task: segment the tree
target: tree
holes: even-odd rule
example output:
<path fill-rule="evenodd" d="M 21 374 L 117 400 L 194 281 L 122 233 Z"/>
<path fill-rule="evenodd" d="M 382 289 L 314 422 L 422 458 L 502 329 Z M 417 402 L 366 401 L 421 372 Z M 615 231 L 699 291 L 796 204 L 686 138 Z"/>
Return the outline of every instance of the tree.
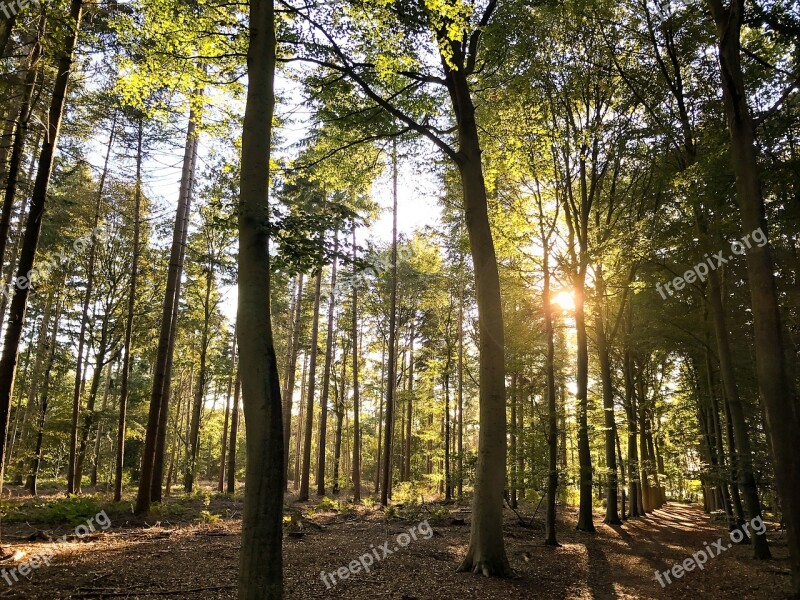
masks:
<path fill-rule="evenodd" d="M 282 599 L 282 529 L 284 472 L 282 410 L 279 379 L 270 318 L 270 278 L 268 188 L 270 179 L 264 176 L 265 168 L 268 173 L 274 103 L 275 40 L 274 8 L 271 0 L 251 0 L 250 7 L 248 62 L 248 87 L 242 141 L 238 274 L 239 292 L 237 313 L 241 376 L 247 438 L 247 456 L 245 498 L 238 598 L 242 600 Z"/>

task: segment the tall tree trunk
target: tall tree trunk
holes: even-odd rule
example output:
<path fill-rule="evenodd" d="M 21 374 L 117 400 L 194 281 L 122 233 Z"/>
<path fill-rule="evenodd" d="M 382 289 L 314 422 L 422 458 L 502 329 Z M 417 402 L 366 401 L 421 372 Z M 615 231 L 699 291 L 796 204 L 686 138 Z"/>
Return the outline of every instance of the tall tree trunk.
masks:
<path fill-rule="evenodd" d="M 517 390 L 518 377 L 517 373 L 511 373 L 511 412 L 510 419 L 511 423 L 510 432 L 510 460 L 511 473 L 508 488 L 510 488 L 510 506 L 514 509 L 518 507 L 517 492 L 517 472 L 516 468 L 517 450 L 517 438 L 518 430 L 516 426 L 517 418 L 518 395 Z"/>
<path fill-rule="evenodd" d="M 338 494 L 340 489 L 339 480 L 343 427 L 345 412 L 346 385 L 347 351 L 345 347 L 342 357 L 342 364 L 341 383 L 338 390 L 335 395 L 335 412 L 336 420 L 334 446 L 333 485 L 332 494 Z"/>
<path fill-rule="evenodd" d="M 308 352 L 304 352 L 303 364 L 303 368 L 301 376 L 301 388 L 300 409 L 297 422 L 297 433 L 295 439 L 295 459 L 293 485 L 295 491 L 299 491 L 301 469 L 302 461 L 301 462 L 302 455 L 301 451 L 302 447 L 305 405 L 308 359 Z"/>
<path fill-rule="evenodd" d="M 637 442 L 638 428 L 635 390 L 632 353 L 629 347 L 632 324 L 631 319 L 631 310 L 629 309 L 626 321 L 627 334 L 626 346 L 623 353 L 623 372 L 625 392 L 625 406 L 628 428 L 627 448 L 628 458 L 628 472 L 630 483 L 630 517 L 636 517 L 644 516 L 638 449 Z"/>
<path fill-rule="evenodd" d="M 283 485 L 285 468 L 280 387 L 270 316 L 269 191 L 269 168 L 274 107 L 275 35 L 273 0 L 252 0 L 250 4 L 248 63 L 248 90 L 243 129 L 240 186 L 239 239 L 238 273 L 239 279 L 238 312 L 240 361 L 247 444 L 246 484 L 242 528 L 242 544 L 238 600 L 280 600 L 283 596 L 282 551 Z"/>
<path fill-rule="evenodd" d="M 447 82 L 458 127 L 458 166 L 464 198 L 464 211 L 474 268 L 479 330 L 479 416 L 480 424 L 472 525 L 468 550 L 459 570 L 481 573 L 487 576 L 501 576 L 511 573 L 503 538 L 503 492 L 507 449 L 506 432 L 505 356 L 504 331 L 499 274 L 488 212 L 488 201 L 481 159 L 481 150 L 473 103 L 465 69 L 454 70 L 447 68 Z"/>
<path fill-rule="evenodd" d="M 410 340 L 408 381 L 406 398 L 405 439 L 404 465 L 403 467 L 406 481 L 411 480 L 412 427 L 413 411 L 414 373 L 414 344 L 415 338 L 414 323 L 412 318 Z M 449 419 L 446 426 L 446 434 L 449 435 Z M 449 402 L 449 386 L 446 390 Z M 449 486 L 449 479 L 446 479 L 446 486 Z M 446 466 L 446 472 L 450 469 Z M 448 376 L 448 387 L 449 385 L 449 374 Z M 449 373 L 449 366 L 447 370 Z"/>
<path fill-rule="evenodd" d="M 303 284 L 304 274 L 300 273 L 297 278 L 297 282 L 291 338 L 289 344 L 286 384 L 284 396 L 284 452 L 286 463 L 286 485 L 288 485 L 288 463 L 290 454 L 289 450 L 290 444 L 293 402 L 296 374 L 296 367 L 301 327 Z"/>
<path fill-rule="evenodd" d="M 786 525 L 792 575 L 792 590 L 795 595 L 800 595 L 800 469 L 796 469 L 796 438 L 800 425 L 798 402 L 790 385 L 784 355 L 780 311 L 774 277 L 775 269 L 769 243 L 747 249 L 746 257 L 755 335 L 756 367 L 760 396 L 764 405 L 775 467 L 776 480 Z M 753 120 L 748 104 L 741 66 L 741 29 L 744 17 L 744 0 L 733 0 L 726 6 L 719 0 L 708 0 L 717 27 L 723 96 L 729 132 L 733 168 L 736 176 L 737 199 L 741 212 L 743 230 L 747 235 L 760 229 L 764 236 L 769 235 L 757 166 Z M 740 454 L 747 450 L 739 445 Z"/>
<path fill-rule="evenodd" d="M 305 425 L 302 470 L 299 497 L 299 501 L 305 501 L 309 500 L 310 476 L 310 470 L 312 443 L 314 408 L 314 399 L 316 383 L 316 368 L 318 348 L 318 336 L 321 295 L 321 284 L 322 272 L 321 267 L 316 270 L 315 285 L 314 306 L 312 322 L 309 373 L 305 413 Z"/>
<path fill-rule="evenodd" d="M 384 388 L 378 399 L 379 408 L 378 409 L 378 434 L 376 440 L 376 463 L 375 486 L 375 495 L 379 493 L 382 474 L 382 441 L 384 436 L 382 430 L 384 419 L 384 398 L 386 397 L 385 386 L 389 384 L 385 377 L 386 365 L 386 343 L 385 339 L 382 346 L 381 363 L 381 384 Z"/>
<path fill-rule="evenodd" d="M 614 408 L 614 400 L 611 359 L 609 345 L 605 325 L 605 284 L 602 268 L 599 264 L 595 269 L 596 287 L 598 295 L 595 328 L 597 349 L 600 367 L 604 413 L 605 437 L 605 451 L 606 465 L 608 472 L 607 481 L 606 512 L 604 523 L 618 525 L 622 523 L 618 511 L 618 474 L 615 448 L 617 432 Z"/>
<path fill-rule="evenodd" d="M 352 289 L 352 325 L 351 332 L 353 343 L 353 413 L 354 417 L 353 424 L 353 445 L 352 476 L 354 491 L 354 502 L 359 503 L 361 499 L 361 439 L 360 424 L 359 367 L 358 320 L 358 296 L 356 270 L 358 248 L 356 244 L 356 225 L 354 221 L 352 233 L 352 256 L 354 275 Z"/>
<path fill-rule="evenodd" d="M 231 341 L 231 369 L 228 375 L 226 398 L 226 404 L 221 443 L 221 454 L 218 483 L 218 490 L 221 494 L 224 490 L 226 467 L 226 458 L 228 447 L 228 431 L 231 409 L 231 399 L 233 388 L 233 378 L 236 367 L 236 347 L 237 334 L 236 327 L 234 324 L 234 329 Z"/>
<path fill-rule="evenodd" d="M 70 17 L 66 39 L 58 63 L 47 123 L 47 129 L 40 154 L 37 175 L 29 207 L 27 223 L 21 249 L 17 273 L 17 281 L 30 283 L 47 196 L 65 103 L 67 88 L 71 71 L 73 54 L 76 45 L 82 17 L 83 0 L 70 0 Z M 8 429 L 11 399 L 15 376 L 20 342 L 28 303 L 29 285 L 16 285 L 5 335 L 3 353 L 0 363 L 0 465 L 5 463 L 5 442 Z M 4 469 L 0 468 L 0 491 L 2 483 Z"/>
<path fill-rule="evenodd" d="M 119 415 L 117 431 L 116 462 L 114 498 L 115 502 L 121 502 L 123 475 L 125 441 L 126 433 L 127 408 L 132 351 L 132 337 L 138 280 L 139 257 L 141 252 L 140 245 L 141 194 L 142 180 L 141 175 L 142 161 L 143 117 L 139 116 L 137 127 L 136 179 L 134 192 L 133 239 L 133 246 L 131 262 L 131 273 L 124 339 L 124 354 L 120 386 Z"/>
<path fill-rule="evenodd" d="M 545 326 L 545 336 L 547 346 L 545 368 L 547 387 L 548 426 L 546 439 L 548 446 L 548 469 L 547 492 L 545 523 L 545 545 L 558 546 L 556 526 L 556 505 L 558 486 L 558 467 L 557 463 L 558 455 L 558 423 L 555 372 L 555 336 L 553 320 L 551 293 L 550 250 L 550 235 L 545 231 L 544 214 L 541 197 L 537 195 L 540 223 L 540 235 L 543 251 L 543 285 L 542 298 Z"/>
<path fill-rule="evenodd" d="M 164 396 L 165 383 L 170 376 L 167 363 L 174 347 L 170 342 L 176 297 L 179 293 L 180 282 L 182 270 L 182 254 L 185 243 L 184 234 L 190 208 L 193 167 L 196 153 L 197 123 L 198 116 L 192 108 L 189 115 L 181 181 L 172 240 L 165 292 L 162 308 L 160 330 L 155 362 L 153 369 L 153 379 L 137 497 L 135 513 L 140 514 L 149 510 L 152 495 L 155 487 L 160 487 L 161 477 L 157 477 L 158 486 L 153 485 L 156 463 L 164 463 L 156 460 L 157 450 L 160 444 L 158 439 L 162 408 L 167 409 L 168 402 Z"/>
<path fill-rule="evenodd" d="M 330 291 L 328 309 L 326 348 L 321 399 L 320 427 L 318 438 L 318 457 L 316 483 L 318 496 L 323 496 L 325 492 L 325 481 L 327 434 L 327 420 L 332 364 L 332 355 L 334 332 L 335 298 L 338 244 L 338 229 L 334 234 L 334 256 L 331 270 Z"/>
<path fill-rule="evenodd" d="M 236 483 L 236 458 L 238 431 L 238 427 L 240 408 L 240 396 L 241 388 L 240 369 L 237 364 L 236 371 L 236 377 L 234 387 L 234 398 L 231 416 L 231 425 L 229 443 L 226 490 L 227 494 L 234 494 Z"/>
<path fill-rule="evenodd" d="M 190 494 L 193 490 L 197 467 L 197 461 L 199 452 L 201 415 L 207 387 L 207 356 L 209 341 L 210 320 L 212 315 L 211 298 L 211 293 L 213 282 L 213 272 L 211 265 L 207 265 L 205 277 L 205 291 L 203 305 L 204 317 L 201 335 L 200 361 L 197 385 L 194 396 L 191 419 L 190 442 L 190 453 L 189 460 L 184 477 L 184 491 Z"/>
<path fill-rule="evenodd" d="M 459 277 L 459 301 L 458 324 L 458 356 L 457 379 L 458 441 L 457 449 L 458 457 L 457 469 L 458 471 L 458 490 L 457 492 L 459 501 L 463 501 L 463 484 L 464 480 L 463 471 L 464 467 L 463 462 L 463 409 L 464 405 L 463 398 L 463 367 L 464 357 L 463 346 L 464 328 L 463 311 L 464 301 L 463 268 L 463 263 L 462 261 Z"/>
<path fill-rule="evenodd" d="M 172 315 L 167 346 L 166 362 L 164 369 L 163 389 L 161 395 L 162 401 L 160 406 L 156 436 L 156 442 L 151 481 L 151 502 L 161 502 L 164 461 L 169 413 L 169 404 L 175 343 L 177 338 L 177 331 L 181 292 L 181 277 L 186 251 L 190 218 L 190 209 L 194 185 L 199 143 L 199 136 L 194 136 L 187 194 L 187 199 L 185 205 L 186 212 L 183 221 L 183 230 L 181 237 L 178 262 L 179 266 L 177 281 L 173 302 Z M 190 443 L 188 430 L 186 441 Z M 191 398 L 191 386 L 189 392 Z"/>
<path fill-rule="evenodd" d="M 398 215 L 397 166 L 397 142 L 394 138 L 392 157 L 392 179 L 393 217 L 391 259 L 389 321 L 387 368 L 385 411 L 385 423 L 383 433 L 383 455 L 381 492 L 381 506 L 387 506 L 389 499 L 389 493 L 391 482 L 392 470 L 395 396 L 396 386 L 396 322 L 397 300 L 397 219 Z"/>

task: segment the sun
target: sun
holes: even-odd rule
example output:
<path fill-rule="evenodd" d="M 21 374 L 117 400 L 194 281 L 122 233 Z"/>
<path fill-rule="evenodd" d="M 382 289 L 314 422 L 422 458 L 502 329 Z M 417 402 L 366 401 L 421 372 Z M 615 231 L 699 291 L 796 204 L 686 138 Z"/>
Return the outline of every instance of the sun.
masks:
<path fill-rule="evenodd" d="M 575 309 L 574 292 L 568 291 L 562 291 L 554 296 L 552 299 L 552 303 L 558 306 L 565 311 L 571 311 Z"/>

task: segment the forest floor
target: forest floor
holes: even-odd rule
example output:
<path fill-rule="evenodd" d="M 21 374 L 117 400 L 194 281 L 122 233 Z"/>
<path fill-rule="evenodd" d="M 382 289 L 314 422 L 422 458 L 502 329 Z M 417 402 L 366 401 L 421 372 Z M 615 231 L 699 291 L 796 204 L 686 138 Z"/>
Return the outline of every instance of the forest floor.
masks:
<path fill-rule="evenodd" d="M 532 525 L 525 525 L 507 508 L 504 529 L 508 556 L 516 578 L 495 579 L 455 572 L 469 540 L 470 509 L 453 505 L 426 504 L 388 518 L 382 511 L 363 509 L 332 510 L 328 503 L 293 504 L 294 519 L 287 517 L 284 558 L 286 598 L 293 600 L 322 598 L 424 600 L 553 598 L 558 599 L 653 598 L 775 599 L 783 597 L 789 586 L 786 540 L 774 525 L 769 528 L 774 560 L 754 562 L 749 546 L 735 546 L 708 560 L 703 570 L 695 569 L 662 588 L 655 577 L 655 570 L 664 571 L 719 539 L 729 542 L 727 529 L 695 507 L 671 503 L 644 519 L 631 519 L 622 526 L 603 526 L 601 513 L 595 514 L 596 534 L 575 532 L 576 510 L 564 507 L 559 517 L 559 548 L 543 546 L 542 509 Z M 139 521 L 120 503 L 108 509 L 111 525 L 79 539 L 71 535 L 52 558 L 15 582 L 9 572 L 54 545 L 46 540 L 74 532 L 75 518 L 72 526 L 43 524 L 7 517 L 3 525 L 4 550 L 17 554 L 0 562 L 0 576 L 12 580 L 12 586 L 0 577 L 0 598 L 30 599 L 103 598 L 143 599 L 182 598 L 203 600 L 235 598 L 241 527 L 241 497 L 210 495 L 168 499 L 158 515 Z M 334 572 L 373 550 L 379 557 L 366 573 L 358 564 L 346 579 L 329 586 L 321 579 L 320 571 Z M 410 535 L 407 546 L 394 552 L 398 537 L 415 527 L 416 540 Z M 520 512 L 527 521 L 534 508 L 525 506 Z M 384 543 L 393 554 L 382 557 Z M 420 521 L 430 521 L 433 535 Z"/>

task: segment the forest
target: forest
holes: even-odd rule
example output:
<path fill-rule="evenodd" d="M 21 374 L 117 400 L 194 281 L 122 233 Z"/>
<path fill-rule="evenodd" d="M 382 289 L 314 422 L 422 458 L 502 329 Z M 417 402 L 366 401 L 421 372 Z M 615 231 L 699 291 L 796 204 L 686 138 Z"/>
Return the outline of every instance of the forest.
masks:
<path fill-rule="evenodd" d="M 675 598 L 800 599 L 800 12 L 793 0 L 2 0 L 0 8 L 0 589 L 2 598 L 393 599 L 401 600 Z"/>

